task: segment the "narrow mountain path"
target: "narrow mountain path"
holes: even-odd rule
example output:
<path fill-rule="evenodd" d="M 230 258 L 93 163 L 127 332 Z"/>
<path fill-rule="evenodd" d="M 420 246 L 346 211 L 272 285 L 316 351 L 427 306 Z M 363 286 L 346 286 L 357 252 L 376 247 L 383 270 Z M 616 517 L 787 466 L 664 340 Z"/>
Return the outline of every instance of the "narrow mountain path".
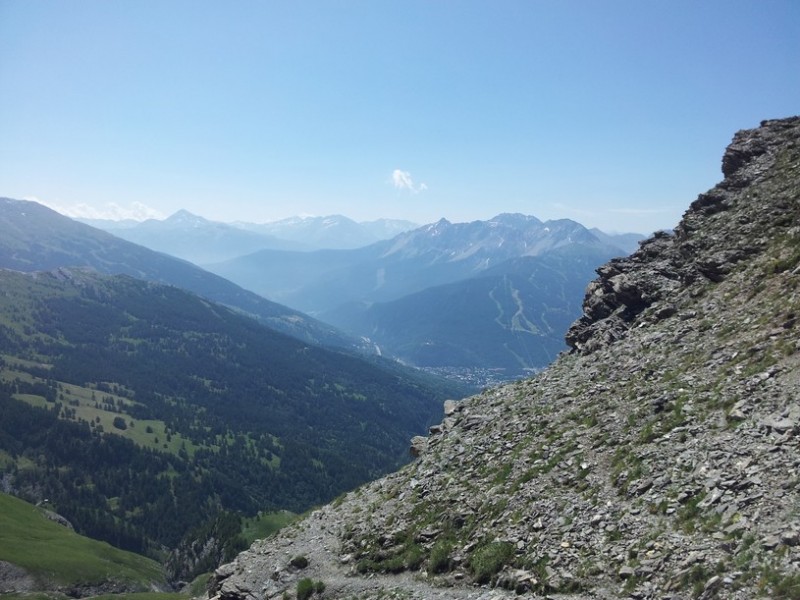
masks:
<path fill-rule="evenodd" d="M 256 600 L 279 599 L 287 595 L 295 597 L 298 582 L 306 577 L 325 586 L 325 596 L 345 600 L 497 600 L 517 598 L 517 594 L 512 591 L 484 586 L 438 585 L 421 572 L 405 572 L 397 574 L 372 573 L 367 575 L 357 574 L 349 556 L 341 554 L 341 545 L 338 535 L 342 525 L 341 518 L 329 505 L 312 513 L 301 522 L 278 533 L 273 539 L 258 541 L 234 562 L 219 569 L 218 576 L 221 580 L 220 588 L 211 593 L 209 597 L 221 600 L 232 593 Z M 612 596 L 597 596 L 559 595 L 560 600 L 603 600 Z M 309 562 L 303 569 L 291 566 L 292 560 L 301 556 Z M 235 573 L 236 585 L 226 589 L 226 578 Z M 265 573 L 270 577 L 267 583 L 263 584 Z M 253 582 L 251 586 L 242 581 Z M 534 599 L 540 596 L 527 595 Z"/>

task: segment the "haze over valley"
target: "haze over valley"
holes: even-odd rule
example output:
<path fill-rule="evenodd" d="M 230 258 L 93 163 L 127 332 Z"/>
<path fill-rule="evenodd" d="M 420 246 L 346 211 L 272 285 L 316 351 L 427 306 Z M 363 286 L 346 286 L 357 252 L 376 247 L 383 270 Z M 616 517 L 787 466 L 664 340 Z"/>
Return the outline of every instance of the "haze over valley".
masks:
<path fill-rule="evenodd" d="M 207 265 L 206 269 L 262 296 L 304 312 L 345 332 L 384 356 L 480 384 L 514 378 L 543 367 L 564 349 L 563 332 L 580 313 L 579 299 L 595 268 L 607 259 L 629 253 L 643 236 L 637 234 L 613 235 L 587 229 L 571 220 L 545 222 L 526 215 L 500 215 L 486 222 L 454 223 L 444 220 L 420 227 L 404 222 L 357 223 L 345 217 L 297 218 L 271 224 L 221 224 L 181 211 L 165 220 L 149 220 L 137 225 L 102 222 L 97 224 L 116 235 L 189 260 L 242 253 Z M 252 235 L 256 230 L 272 232 L 263 238 Z M 301 250 L 296 248 L 299 239 L 309 240 Z M 356 248 L 358 241 L 375 241 Z"/>

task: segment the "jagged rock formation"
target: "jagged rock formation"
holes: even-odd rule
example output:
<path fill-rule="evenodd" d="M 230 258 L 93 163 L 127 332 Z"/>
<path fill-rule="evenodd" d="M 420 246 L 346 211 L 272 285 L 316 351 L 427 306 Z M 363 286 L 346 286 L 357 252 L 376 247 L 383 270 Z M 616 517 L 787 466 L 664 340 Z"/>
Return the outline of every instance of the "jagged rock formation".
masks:
<path fill-rule="evenodd" d="M 642 244 L 639 251 L 628 257 L 613 260 L 598 270 L 600 278 L 590 284 L 584 303 L 584 316 L 572 326 L 566 337 L 569 345 L 584 353 L 617 339 L 643 310 L 658 306 L 657 317 L 662 318 L 675 314 L 675 295 L 697 283 L 720 282 L 740 262 L 752 255 L 765 252 L 773 235 L 797 224 L 797 213 L 792 211 L 797 182 L 790 156 L 798 127 L 796 119 L 765 122 L 760 129 L 739 131 L 724 154 L 722 168 L 725 180 L 693 202 L 673 235 L 659 233 Z M 779 171 L 789 189 L 767 189 L 760 196 L 758 181 L 767 178 L 771 169 Z"/>
<path fill-rule="evenodd" d="M 724 181 L 692 203 L 674 235 L 657 234 L 629 258 L 610 261 L 588 289 L 583 316 L 568 332 L 570 351 L 537 377 L 498 388 L 446 407 L 444 421 L 424 440 L 415 440 L 416 461 L 400 471 L 352 492 L 269 540 L 260 541 L 214 574 L 209 596 L 224 600 L 294 597 L 297 583 L 305 578 L 325 583 L 325 598 L 486 598 L 556 594 L 577 598 L 800 598 L 800 388 L 800 118 L 764 122 L 756 129 L 737 133 L 723 160 Z"/>

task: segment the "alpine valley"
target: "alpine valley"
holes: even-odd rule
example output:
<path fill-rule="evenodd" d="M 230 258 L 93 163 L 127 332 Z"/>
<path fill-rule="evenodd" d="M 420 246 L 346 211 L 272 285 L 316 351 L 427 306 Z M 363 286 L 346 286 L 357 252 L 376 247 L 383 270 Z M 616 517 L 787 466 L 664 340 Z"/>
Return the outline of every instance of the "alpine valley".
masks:
<path fill-rule="evenodd" d="M 466 395 L 468 387 L 353 350 L 353 342 L 333 329 L 290 309 L 265 300 L 187 262 L 152 251 L 61 216 L 36 203 L 1 200 L 0 275 L 0 477 L 2 491 L 41 504 L 80 533 L 153 558 L 166 565 L 166 579 L 174 584 L 209 570 L 279 522 L 408 462 L 407 440 L 439 419 L 441 401 Z M 78 581 L 65 574 L 46 576 L 23 559 L 33 551 L 20 536 L 5 541 L 20 551 L 0 556 L 0 581 L 28 582 L 26 589 L 56 589 L 80 596 L 106 590 L 149 590 L 150 575 Z"/>
<path fill-rule="evenodd" d="M 454 224 L 444 220 L 420 228 L 404 221 L 385 220 L 358 223 L 340 215 L 294 218 L 265 224 L 212 222 L 182 210 L 162 221 L 152 219 L 141 223 L 86 221 L 130 241 L 195 262 L 246 289 L 310 315 L 345 333 L 376 353 L 478 385 L 517 378 L 547 365 L 565 346 L 562 335 L 580 312 L 580 298 L 596 267 L 612 257 L 626 255 L 643 237 L 637 234 L 611 235 L 565 220 L 543 222 L 531 216 L 504 214 L 487 221 Z M 229 257 L 213 263 L 213 257 Z"/>
<path fill-rule="evenodd" d="M 191 263 L 65 217 L 37 203 L 0 198 L 0 398 L 0 459 L 2 490 L 44 505 L 77 532 L 162 561 L 170 584 L 189 579 L 233 557 L 258 532 L 265 534 L 288 518 L 408 462 L 407 441 L 437 421 L 442 400 L 467 396 L 475 387 L 412 369 L 368 351 L 376 346 L 286 306 L 269 301 Z M 390 242 L 405 273 L 395 288 L 422 290 L 390 304 L 372 306 L 372 315 L 392 320 L 391 310 L 428 312 L 423 322 L 408 319 L 410 334 L 435 336 L 436 364 L 493 367 L 509 360 L 496 352 L 499 345 L 524 358 L 514 366 L 544 365 L 564 346 L 560 338 L 578 311 L 576 302 L 601 255 L 623 254 L 573 222 L 543 224 L 533 218 L 507 214 L 487 223 L 452 225 L 445 221 L 407 233 L 408 223 L 372 222 L 370 236 L 394 236 Z M 230 251 L 264 243 L 289 244 L 243 228 L 209 222 L 183 211 L 162 222 L 116 225 L 122 231 L 147 233 L 152 246 L 171 238 L 176 245 L 209 238 Z M 130 590 L 143 585 L 139 579 L 83 581 L 36 576 L 22 563 L 12 561 L 10 580 L 87 594 L 101 589 Z M 372 256 L 369 268 L 384 272 L 381 242 L 361 249 L 292 252 L 293 261 L 324 256 Z M 283 231 L 327 231 L 352 232 L 349 219 L 329 218 L 283 222 Z M 511 343 L 493 331 L 493 324 L 529 335 L 533 345 Z M 549 259 L 518 256 L 530 245 Z M 524 312 L 534 306 L 544 318 L 533 324 Z M 446 246 L 461 252 L 457 261 L 446 260 Z M 484 338 L 483 350 L 469 350 L 477 335 Z M 327 274 L 327 266 L 309 265 L 311 271 Z M 408 362 L 426 363 L 410 352 Z M 503 372 L 504 379 L 522 370 Z"/>

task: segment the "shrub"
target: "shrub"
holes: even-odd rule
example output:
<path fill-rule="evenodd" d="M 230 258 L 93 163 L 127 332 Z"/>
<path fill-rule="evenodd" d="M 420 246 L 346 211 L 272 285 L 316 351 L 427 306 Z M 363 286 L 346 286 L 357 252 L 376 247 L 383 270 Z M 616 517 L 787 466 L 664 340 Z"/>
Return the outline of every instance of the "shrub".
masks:
<path fill-rule="evenodd" d="M 771 567 L 767 567 L 762 575 L 760 582 L 760 588 L 771 588 L 770 598 L 777 600 L 796 600 L 800 599 L 800 574 L 789 575 Z"/>
<path fill-rule="evenodd" d="M 306 600 L 310 598 L 314 593 L 314 582 L 309 578 L 304 578 L 298 581 L 297 586 L 296 594 L 297 600 Z"/>
<path fill-rule="evenodd" d="M 424 555 L 422 549 L 416 544 L 412 544 L 407 550 L 404 557 L 404 563 L 407 569 L 412 570 L 418 570 L 421 566 L 424 560 Z"/>
<path fill-rule="evenodd" d="M 470 568 L 477 583 L 482 584 L 490 583 L 492 577 L 498 573 L 504 566 L 510 562 L 514 555 L 514 548 L 512 544 L 508 542 L 493 542 L 474 551 L 470 559 Z"/>
<path fill-rule="evenodd" d="M 124 418 L 125 417 L 117 416 L 113 419 L 112 425 L 116 428 L 122 430 L 128 429 L 127 428 L 127 424 Z"/>
<path fill-rule="evenodd" d="M 431 551 L 428 566 L 429 571 L 433 573 L 443 573 L 449 571 L 451 565 L 450 554 L 452 550 L 452 542 L 448 539 L 444 538 L 438 540 L 434 545 Z"/>
<path fill-rule="evenodd" d="M 298 600 L 307 600 L 315 594 L 322 594 L 326 588 L 325 583 L 320 580 L 316 581 L 316 582 L 309 578 L 303 578 L 297 582 L 297 589 L 296 596 Z"/>

